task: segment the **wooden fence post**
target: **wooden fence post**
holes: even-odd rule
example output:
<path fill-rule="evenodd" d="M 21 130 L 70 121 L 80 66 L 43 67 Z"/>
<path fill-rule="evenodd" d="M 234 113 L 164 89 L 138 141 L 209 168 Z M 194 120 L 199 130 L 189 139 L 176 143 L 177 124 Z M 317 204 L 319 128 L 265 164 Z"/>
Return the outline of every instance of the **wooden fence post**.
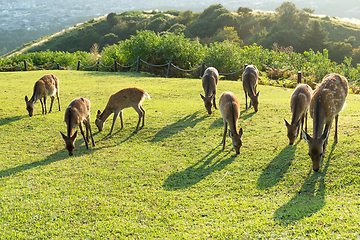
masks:
<path fill-rule="evenodd" d="M 200 72 L 200 77 L 201 79 L 203 75 L 205 70 L 204 67 L 205 69 L 205 62 L 202 62 Z"/>
<path fill-rule="evenodd" d="M 171 65 L 172 61 L 170 60 L 168 64 L 167 75 L 167 79 L 170 75 L 170 73 Z"/>
<path fill-rule="evenodd" d="M 60 67 L 58 62 L 57 65 L 57 69 L 60 70 Z"/>
<path fill-rule="evenodd" d="M 28 70 L 27 67 L 27 63 L 25 59 L 24 62 L 24 70 L 27 71 Z"/>
<path fill-rule="evenodd" d="M 80 60 L 78 61 L 77 70 L 81 69 L 80 68 Z"/>
<path fill-rule="evenodd" d="M 298 71 L 298 74 L 297 83 L 301 83 L 301 71 Z"/>
<path fill-rule="evenodd" d="M 95 71 L 99 70 L 98 69 L 99 62 L 98 60 L 96 64 Z"/>
<path fill-rule="evenodd" d="M 117 72 L 117 62 L 115 58 L 114 63 L 114 72 Z"/>
<path fill-rule="evenodd" d="M 140 70 L 140 56 L 138 56 L 137 63 L 136 72 L 138 72 L 139 74 Z"/>

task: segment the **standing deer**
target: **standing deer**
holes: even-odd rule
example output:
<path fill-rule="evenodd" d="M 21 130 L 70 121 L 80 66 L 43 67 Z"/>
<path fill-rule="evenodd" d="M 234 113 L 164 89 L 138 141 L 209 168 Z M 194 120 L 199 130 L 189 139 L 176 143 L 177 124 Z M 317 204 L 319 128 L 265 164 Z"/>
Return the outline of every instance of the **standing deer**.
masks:
<path fill-rule="evenodd" d="M 312 90 L 310 86 L 306 84 L 299 84 L 295 89 L 291 96 L 290 101 L 290 106 L 292 114 L 292 119 L 290 124 L 284 119 L 287 130 L 287 135 L 289 139 L 289 145 L 293 145 L 295 140 L 299 133 L 300 125 L 301 123 L 301 130 L 303 130 L 303 126 L 305 121 L 305 132 L 307 132 L 307 114 L 310 103 L 312 92 Z M 302 134 L 300 134 L 300 139 L 302 139 Z"/>
<path fill-rule="evenodd" d="M 207 68 L 203 76 L 202 77 L 202 86 L 204 90 L 205 94 L 205 96 L 204 97 L 201 93 L 200 95 L 204 102 L 206 110 L 208 111 L 208 115 L 212 113 L 212 105 L 214 105 L 215 109 L 217 109 L 216 104 L 215 96 L 216 94 L 216 87 L 218 83 L 219 79 L 219 74 L 216 68 L 212 67 L 208 67 L 210 68 Z"/>
<path fill-rule="evenodd" d="M 25 96 L 26 106 L 27 111 L 29 112 L 29 117 L 33 116 L 34 112 L 34 106 L 35 102 L 39 99 L 41 103 L 42 107 L 42 114 L 47 114 L 46 103 L 46 99 L 48 95 L 51 99 L 51 103 L 49 113 L 52 111 L 53 103 L 56 95 L 58 101 L 59 111 L 61 111 L 61 109 L 59 99 L 59 80 L 55 75 L 51 74 L 46 74 L 35 83 L 33 91 L 33 95 L 29 101 L 27 96 Z M 43 102 L 42 100 L 43 97 Z"/>
<path fill-rule="evenodd" d="M 232 144 L 237 155 L 240 153 L 240 148 L 242 145 L 242 139 L 243 131 L 241 127 L 238 132 L 238 119 L 240 115 L 240 105 L 239 101 L 235 95 L 231 92 L 227 91 L 222 93 L 219 100 L 220 112 L 223 118 L 224 124 L 224 130 L 222 142 L 223 146 L 223 150 L 225 147 L 225 143 L 228 126 L 229 124 L 229 136 L 232 140 Z"/>
<path fill-rule="evenodd" d="M 309 146 L 309 151 L 308 153 L 312 160 L 313 164 L 313 170 L 317 172 L 320 167 L 320 162 L 325 152 L 329 134 L 334 117 L 335 119 L 335 128 L 334 141 L 336 144 L 338 140 L 337 133 L 338 119 L 339 113 L 343 108 L 348 91 L 348 82 L 345 77 L 335 73 L 332 73 L 325 76 L 320 84 L 313 93 L 310 105 L 310 114 L 313 119 L 313 137 L 310 137 L 306 132 L 302 130 L 302 133 Z"/>
<path fill-rule="evenodd" d="M 258 84 L 259 73 L 257 67 L 253 65 L 246 65 L 245 69 L 242 75 L 243 90 L 244 90 L 246 102 L 246 110 L 248 109 L 247 100 L 248 95 L 250 99 L 250 103 L 249 108 L 253 106 L 256 113 L 258 110 L 258 103 L 259 105 L 258 99 L 260 92 L 256 93 L 256 88 Z"/>
<path fill-rule="evenodd" d="M 65 116 L 64 120 L 67 125 L 67 135 L 65 135 L 61 132 L 60 132 L 65 142 L 66 148 L 71 156 L 73 155 L 73 151 L 75 147 L 75 142 L 77 135 L 77 131 L 74 133 L 76 127 L 79 126 L 82 135 L 87 149 L 89 149 L 88 143 L 89 141 L 89 131 L 91 138 L 92 142 L 92 146 L 95 146 L 91 130 L 90 121 L 90 101 L 85 98 L 80 97 L 73 100 L 67 108 L 65 112 Z M 86 138 L 83 130 L 82 124 L 84 124 L 86 128 Z"/>
<path fill-rule="evenodd" d="M 103 112 L 98 109 L 97 117 L 95 121 L 96 126 L 97 126 L 99 131 L 102 131 L 104 124 L 106 120 L 110 114 L 114 113 L 112 126 L 109 135 L 112 133 L 114 126 L 116 118 L 120 115 L 121 125 L 121 129 L 123 129 L 123 109 L 130 107 L 133 107 L 139 116 L 138 122 L 136 128 L 134 132 L 137 132 L 138 130 L 141 119 L 142 119 L 142 127 L 144 126 L 145 116 L 145 111 L 142 106 L 142 104 L 146 97 L 151 100 L 150 95 L 143 90 L 135 87 L 131 87 L 129 88 L 125 88 L 110 96 L 107 104 Z"/>

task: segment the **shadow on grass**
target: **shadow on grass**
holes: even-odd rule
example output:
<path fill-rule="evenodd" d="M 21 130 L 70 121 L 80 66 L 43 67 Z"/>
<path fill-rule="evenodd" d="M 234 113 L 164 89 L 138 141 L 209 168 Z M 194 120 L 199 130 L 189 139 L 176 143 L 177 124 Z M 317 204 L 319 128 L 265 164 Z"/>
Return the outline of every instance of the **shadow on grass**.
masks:
<path fill-rule="evenodd" d="M 18 116 L 12 117 L 1 119 L 0 120 L 0 126 L 2 126 L 13 122 L 18 121 L 28 116 L 29 115 L 25 115 L 23 116 Z"/>
<path fill-rule="evenodd" d="M 0 180 L 5 177 L 19 173 L 39 166 L 43 166 L 68 158 L 90 154 L 94 151 L 99 149 L 112 147 L 114 146 L 109 146 L 98 148 L 94 147 L 90 147 L 92 143 L 89 143 L 89 149 L 87 150 L 85 146 L 84 141 L 82 138 L 80 141 L 80 139 L 75 142 L 74 156 L 70 156 L 69 157 L 68 152 L 65 148 L 65 144 L 63 149 L 46 157 L 45 159 L 38 161 L 21 165 L 11 168 L 3 170 L 0 171 Z M 81 147 L 83 151 L 79 151 L 80 149 Z"/>
<path fill-rule="evenodd" d="M 257 113 L 252 109 L 252 112 L 246 114 L 247 115 L 242 115 L 245 113 L 246 113 L 246 112 L 251 110 L 251 108 L 246 109 L 248 110 L 244 110 L 240 112 L 240 117 L 238 118 L 245 120 L 251 117 Z"/>
<path fill-rule="evenodd" d="M 235 160 L 236 156 L 232 155 L 226 159 L 219 159 L 213 162 L 223 150 L 220 150 L 214 153 L 215 148 L 199 161 L 195 164 L 182 171 L 172 173 L 164 182 L 163 186 L 165 190 L 172 191 L 181 189 L 188 188 L 196 184 L 208 176 L 215 171 L 219 171 L 225 168 L 229 164 L 230 164 Z M 230 151 L 225 155 L 227 156 L 233 151 Z"/>
<path fill-rule="evenodd" d="M 183 118 L 172 124 L 164 127 L 158 132 L 155 135 L 151 140 L 151 142 L 156 142 L 161 141 L 166 138 L 168 138 L 182 131 L 188 127 L 189 127 L 193 128 L 196 124 L 204 120 L 204 119 L 208 116 L 204 115 L 198 119 L 199 111 L 196 111 L 196 112 Z"/>
<path fill-rule="evenodd" d="M 288 145 L 273 159 L 263 171 L 258 180 L 257 183 L 258 188 L 264 190 L 262 189 L 267 189 L 277 184 L 277 183 L 282 180 L 285 173 L 286 173 L 295 157 L 295 152 L 297 145 L 300 141 L 300 140 L 294 145 Z"/>
<path fill-rule="evenodd" d="M 285 204 L 275 211 L 273 218 L 278 221 L 282 224 L 286 225 L 290 225 L 295 223 L 300 220 L 311 216 L 315 213 L 322 209 L 326 205 L 325 198 L 325 186 L 324 182 L 325 178 L 330 162 L 332 154 L 336 144 L 333 144 L 330 152 L 325 166 L 323 170 L 318 172 L 314 172 L 310 169 L 308 176 L 301 188 L 296 194 L 289 202 Z"/>
<path fill-rule="evenodd" d="M 212 129 L 216 128 L 220 128 L 224 126 L 224 123 L 223 118 L 220 118 L 216 120 L 210 125 L 210 127 L 208 128 Z"/>

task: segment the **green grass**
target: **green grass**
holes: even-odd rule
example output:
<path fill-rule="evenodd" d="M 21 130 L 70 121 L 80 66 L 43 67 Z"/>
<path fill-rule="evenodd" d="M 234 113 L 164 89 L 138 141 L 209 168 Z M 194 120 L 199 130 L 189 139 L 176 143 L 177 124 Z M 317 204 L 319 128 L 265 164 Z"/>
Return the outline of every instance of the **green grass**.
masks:
<path fill-rule="evenodd" d="M 311 171 L 311 161 L 307 153 L 307 143 L 297 140 L 294 146 L 287 146 L 286 128 L 283 119 L 291 120 L 289 101 L 292 90 L 260 85 L 259 112 L 255 113 L 252 108 L 246 111 L 241 82 L 231 81 L 219 81 L 217 99 L 223 91 L 234 91 L 241 103 L 241 115 L 238 124 L 244 129 L 242 153 L 236 157 L 229 138 L 224 151 L 220 145 L 223 129 L 223 123 L 219 110 L 215 110 L 213 115 L 208 115 L 199 94 L 203 93 L 200 79 L 178 79 L 154 78 L 139 74 L 63 71 L 51 71 L 60 78 L 60 96 L 62 111 L 57 111 L 57 101 L 51 114 L 42 115 L 40 102 L 35 103 L 35 115 L 30 118 L 25 108 L 24 95 L 31 97 L 33 84 L 48 71 L 0 73 L 0 140 L 0 239 L 70 239 L 108 238 L 133 239 L 191 239 L 316 238 L 320 239 L 339 238 L 360 239 L 359 225 L 360 215 L 360 163 L 359 159 L 360 143 L 359 131 L 360 119 L 359 95 L 349 95 L 339 118 L 339 143 L 334 146 L 332 132 L 320 173 Z M 111 126 L 112 116 L 108 119 L 103 132 L 98 132 L 94 123 L 97 110 L 103 110 L 110 95 L 123 88 L 136 85 L 150 93 L 152 100 L 146 99 L 143 106 L 146 111 L 145 127 L 133 134 L 137 121 L 137 113 L 132 109 L 124 109 L 124 129 L 120 131 L 120 121 L 116 122 L 113 135 L 107 136 Z M 87 150 L 81 135 L 77 138 L 74 156 L 69 158 L 59 131 L 65 132 L 64 110 L 73 99 L 80 96 L 87 98 L 91 101 L 91 123 L 96 145 Z M 313 126 L 309 120 L 310 134 Z"/>

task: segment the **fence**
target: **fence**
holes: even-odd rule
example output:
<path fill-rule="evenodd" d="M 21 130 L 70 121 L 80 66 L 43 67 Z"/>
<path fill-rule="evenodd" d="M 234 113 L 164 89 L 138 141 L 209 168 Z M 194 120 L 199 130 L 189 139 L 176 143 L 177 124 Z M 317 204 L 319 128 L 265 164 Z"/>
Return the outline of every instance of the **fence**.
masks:
<path fill-rule="evenodd" d="M 91 66 L 86 66 L 82 64 L 80 60 L 77 63 L 76 69 L 78 72 L 82 68 L 86 69 L 90 69 L 94 68 L 94 71 L 98 71 L 99 64 L 103 67 L 109 69 L 113 68 L 113 71 L 116 72 L 121 71 L 121 68 L 125 68 L 130 69 L 136 65 L 136 72 L 139 73 L 141 68 L 140 64 L 141 62 L 149 66 L 154 67 L 167 67 L 167 72 L 166 77 L 168 78 L 170 77 L 171 67 L 179 71 L 187 72 L 191 72 L 196 71 L 200 69 L 199 75 L 201 78 L 204 72 L 207 67 L 203 61 L 198 67 L 189 70 L 183 69 L 175 65 L 170 61 L 167 63 L 161 65 L 157 65 L 151 64 L 145 61 L 138 57 L 136 61 L 132 64 L 127 66 L 121 64 L 115 60 L 109 67 L 98 61 L 93 65 Z M 34 66 L 28 63 L 25 59 L 23 62 L 15 66 L 7 67 L 0 67 L 2 70 L 9 71 L 16 71 L 16 67 L 20 70 L 28 71 L 29 66 L 34 68 L 38 70 L 52 70 L 56 69 L 59 70 L 63 70 L 68 69 L 60 66 L 58 62 L 56 65 L 49 68 Z M 226 76 L 233 75 L 243 71 L 246 66 L 234 72 L 228 73 L 219 73 L 219 75 Z M 298 73 L 297 80 L 298 83 L 301 83 L 302 74 L 300 70 Z"/>

